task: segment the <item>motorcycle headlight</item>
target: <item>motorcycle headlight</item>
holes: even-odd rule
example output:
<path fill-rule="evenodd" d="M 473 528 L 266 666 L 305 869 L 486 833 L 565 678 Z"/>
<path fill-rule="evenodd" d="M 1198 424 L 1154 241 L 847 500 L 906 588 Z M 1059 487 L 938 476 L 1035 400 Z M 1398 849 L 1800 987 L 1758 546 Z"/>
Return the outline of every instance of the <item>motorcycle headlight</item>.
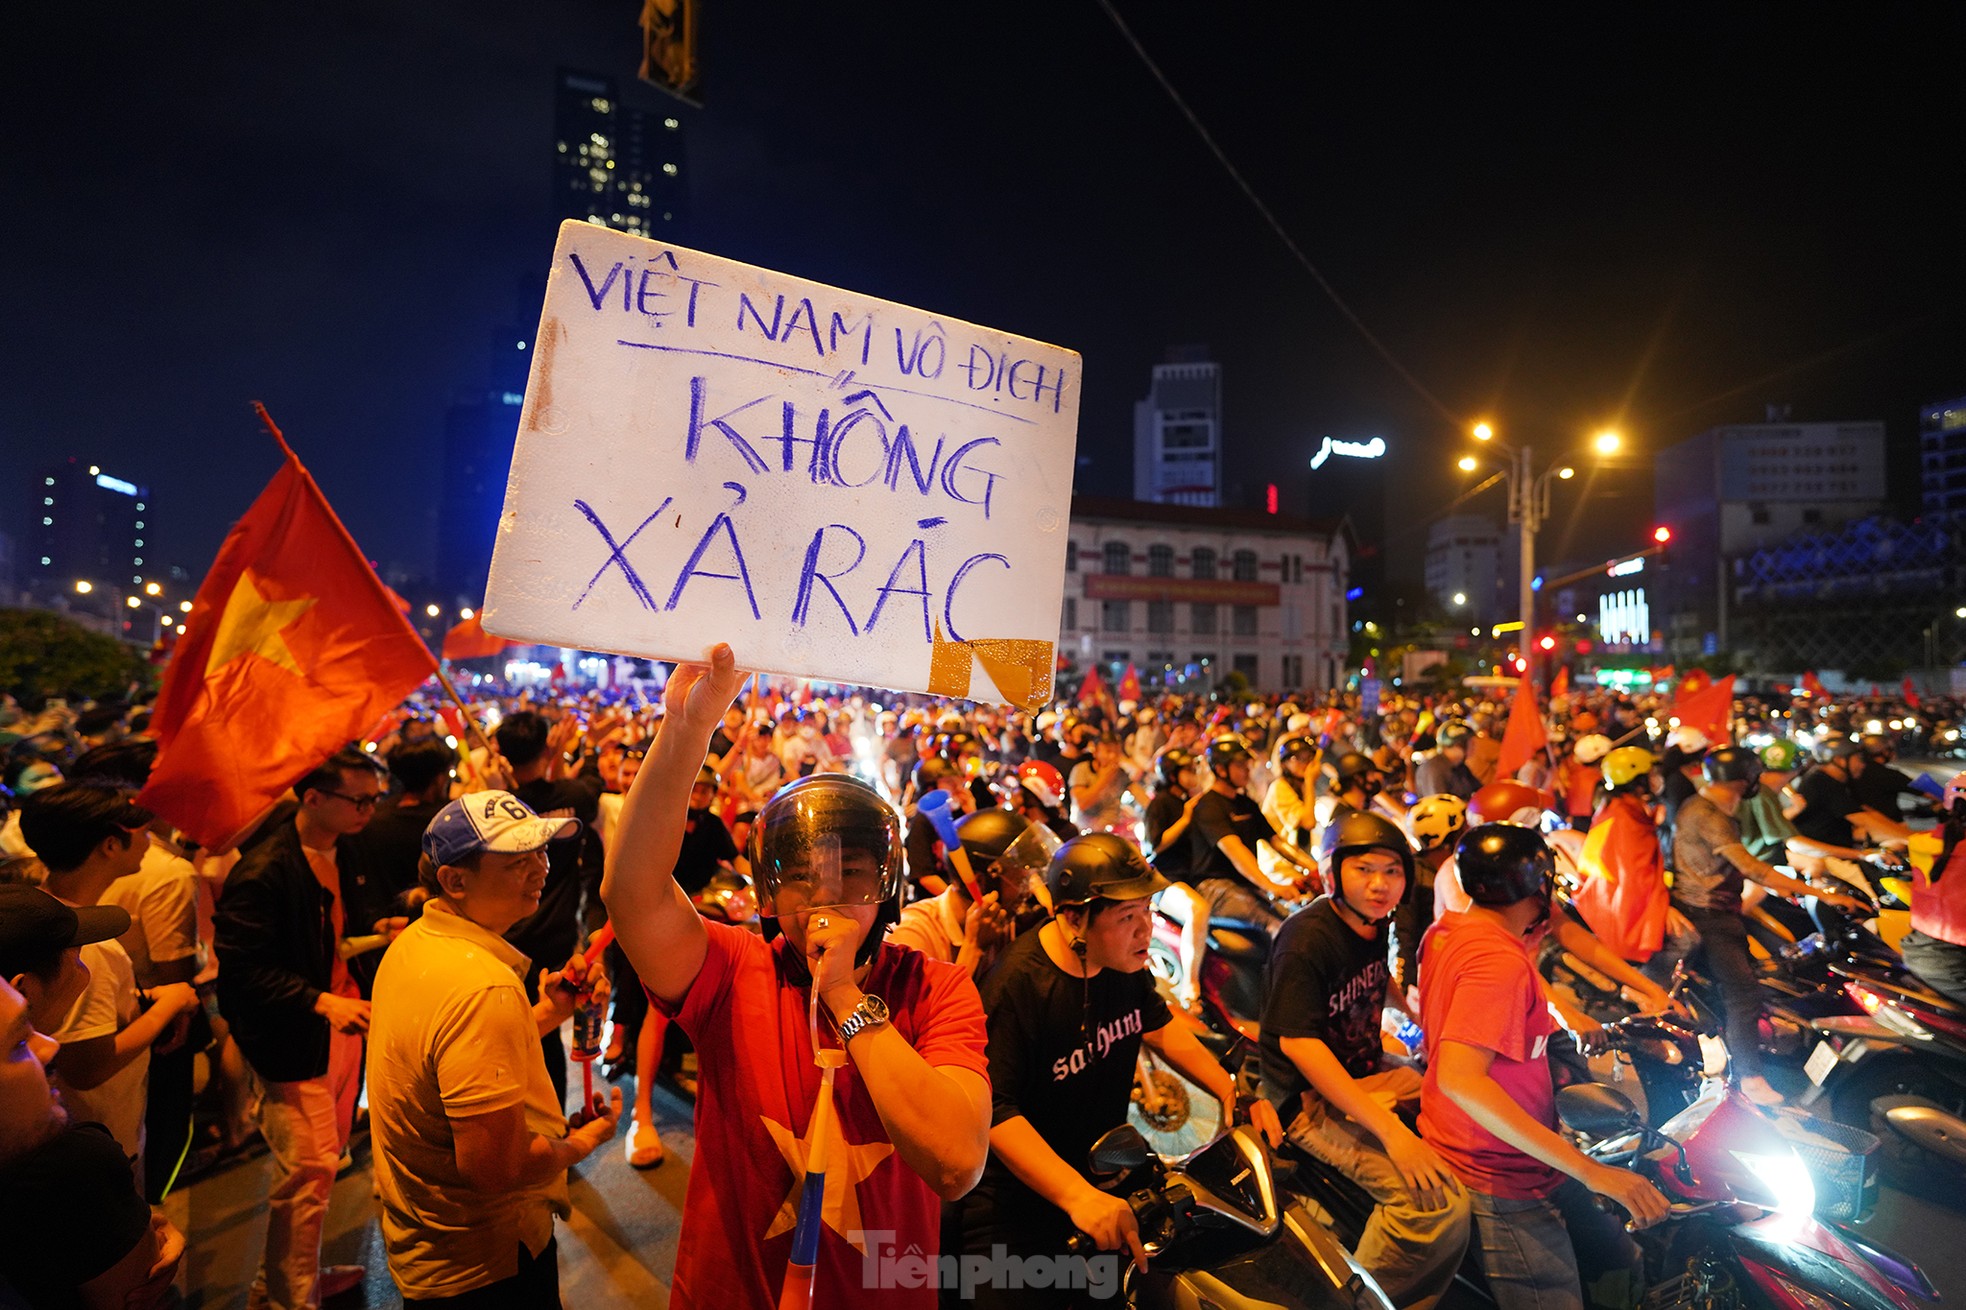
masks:
<path fill-rule="evenodd" d="M 1732 1153 L 1760 1182 L 1773 1199 L 1771 1208 L 1781 1213 L 1806 1215 L 1813 1212 L 1816 1196 L 1814 1183 L 1810 1172 L 1796 1153 L 1792 1150 L 1777 1154 L 1761 1154 L 1736 1151 Z"/>

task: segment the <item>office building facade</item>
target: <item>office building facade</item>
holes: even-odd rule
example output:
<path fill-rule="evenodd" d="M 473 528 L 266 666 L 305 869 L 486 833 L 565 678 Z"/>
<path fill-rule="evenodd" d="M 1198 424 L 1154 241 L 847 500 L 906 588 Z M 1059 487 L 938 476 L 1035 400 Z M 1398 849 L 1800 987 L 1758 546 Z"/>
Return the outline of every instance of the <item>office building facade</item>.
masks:
<path fill-rule="evenodd" d="M 148 488 L 75 457 L 40 468 L 31 480 L 27 546 L 22 552 L 22 582 L 60 592 L 79 580 L 103 587 L 128 588 L 163 572 L 148 544 L 152 539 L 153 508 Z"/>
<path fill-rule="evenodd" d="M 1168 362 L 1154 366 L 1149 394 L 1135 405 L 1134 499 L 1141 502 L 1213 507 L 1222 504 L 1223 407 L 1221 365 L 1207 359 L 1204 347 L 1171 349 Z"/>
<path fill-rule="evenodd" d="M 1951 516 L 1966 511 L 1966 395 L 1955 399 L 1923 406 L 1920 411 L 1921 507 L 1924 514 Z"/>
<path fill-rule="evenodd" d="M 681 121 L 673 115 L 623 105 L 613 78 L 577 70 L 560 69 L 556 82 L 554 187 L 555 217 L 587 222 L 641 236 L 664 240 L 677 240 L 686 216 L 686 162 Z"/>

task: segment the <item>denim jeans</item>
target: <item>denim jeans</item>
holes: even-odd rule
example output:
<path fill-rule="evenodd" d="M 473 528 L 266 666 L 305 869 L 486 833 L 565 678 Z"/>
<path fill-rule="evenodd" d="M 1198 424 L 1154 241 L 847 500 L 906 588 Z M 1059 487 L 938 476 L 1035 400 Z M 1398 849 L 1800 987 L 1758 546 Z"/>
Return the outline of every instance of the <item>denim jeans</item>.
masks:
<path fill-rule="evenodd" d="M 1498 1310 L 1578 1310 L 1587 1303 L 1602 1310 L 1626 1310 L 1635 1304 L 1642 1289 L 1642 1261 L 1638 1247 L 1624 1231 L 1621 1219 L 1599 1208 L 1592 1193 L 1579 1182 L 1566 1178 L 1548 1197 L 1523 1199 L 1499 1197 L 1470 1190 L 1474 1246 Z"/>

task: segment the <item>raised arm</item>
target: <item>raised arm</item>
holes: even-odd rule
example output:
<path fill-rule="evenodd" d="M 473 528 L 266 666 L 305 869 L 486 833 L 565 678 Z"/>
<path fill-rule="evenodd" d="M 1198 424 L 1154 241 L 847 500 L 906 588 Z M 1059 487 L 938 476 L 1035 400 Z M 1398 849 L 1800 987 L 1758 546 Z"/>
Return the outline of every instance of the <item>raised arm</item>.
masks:
<path fill-rule="evenodd" d="M 710 664 L 677 664 L 664 691 L 664 726 L 623 804 L 613 848 L 608 852 L 601 893 L 618 941 L 652 994 L 670 1004 L 681 1002 L 702 967 L 707 939 L 701 919 L 672 875 L 685 829 L 689 790 L 707 754 L 709 740 L 744 682 L 729 645 L 720 643 L 710 651 Z"/>

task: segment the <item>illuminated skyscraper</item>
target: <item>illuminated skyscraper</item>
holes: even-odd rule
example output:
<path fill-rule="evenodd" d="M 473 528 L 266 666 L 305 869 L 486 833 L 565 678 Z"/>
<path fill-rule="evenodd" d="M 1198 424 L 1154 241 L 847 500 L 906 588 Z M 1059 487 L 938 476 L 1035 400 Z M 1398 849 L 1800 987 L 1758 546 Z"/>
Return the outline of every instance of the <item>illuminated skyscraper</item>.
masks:
<path fill-rule="evenodd" d="M 674 240 L 685 218 L 685 161 L 680 120 L 672 115 L 641 110 L 622 104 L 613 78 L 561 68 L 556 84 L 554 197 L 556 218 L 584 221 L 643 236 Z"/>
<path fill-rule="evenodd" d="M 1150 394 L 1135 404 L 1134 499 L 1141 502 L 1213 507 L 1221 505 L 1222 475 L 1222 366 L 1208 359 L 1205 346 L 1187 346 L 1170 349 L 1168 362 L 1154 366 Z"/>
<path fill-rule="evenodd" d="M 146 577 L 164 575 L 144 544 L 150 539 L 151 507 L 147 489 L 73 457 L 40 469 L 32 480 L 29 528 L 19 576 L 65 588 L 76 579 L 126 588 Z"/>

